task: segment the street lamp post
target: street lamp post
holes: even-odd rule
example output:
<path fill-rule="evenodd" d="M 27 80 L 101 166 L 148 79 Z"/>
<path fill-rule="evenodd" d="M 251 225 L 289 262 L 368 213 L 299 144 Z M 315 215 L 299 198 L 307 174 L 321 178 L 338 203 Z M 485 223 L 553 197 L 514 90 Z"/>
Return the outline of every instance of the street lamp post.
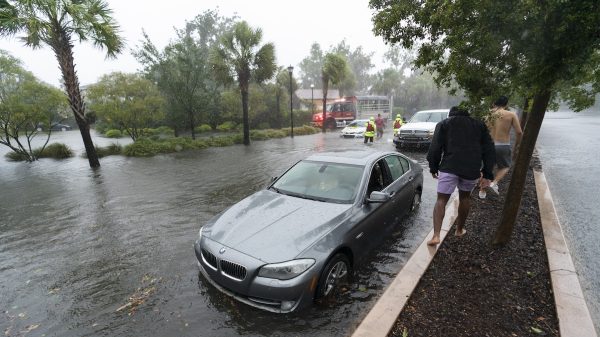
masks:
<path fill-rule="evenodd" d="M 310 85 L 311 89 L 311 99 L 312 113 L 314 116 L 314 84 L 312 84 Z"/>
<path fill-rule="evenodd" d="M 290 113 L 291 129 L 291 133 L 290 134 L 292 139 L 294 136 L 293 127 L 294 129 L 293 120 L 293 97 L 292 78 L 293 68 L 291 65 L 287 68 L 288 70 L 290 81 Z"/>

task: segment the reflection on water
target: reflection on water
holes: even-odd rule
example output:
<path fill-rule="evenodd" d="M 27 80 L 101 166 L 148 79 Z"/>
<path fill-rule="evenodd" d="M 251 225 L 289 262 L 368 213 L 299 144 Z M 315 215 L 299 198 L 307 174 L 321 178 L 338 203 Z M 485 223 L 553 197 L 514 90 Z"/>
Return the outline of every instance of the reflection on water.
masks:
<path fill-rule="evenodd" d="M 201 225 L 222 210 L 268 184 L 272 176 L 278 176 L 292 164 L 314 152 L 344 148 L 363 148 L 362 139 L 350 140 L 329 133 L 257 142 L 248 147 L 234 146 L 146 158 L 107 157 L 101 160 L 102 167 L 94 171 L 89 168 L 87 160 L 77 157 L 62 161 L 45 159 L 31 164 L 0 161 L 0 295 L 3 312 L 0 317 L 0 330 L 8 336 L 20 335 L 29 329 L 38 334 L 62 336 L 130 335 L 157 336 L 176 335 L 185 336 L 344 335 L 353 330 L 430 229 L 430 215 L 436 187 L 427 174 L 422 206 L 417 213 L 399 223 L 379 250 L 373 254 L 369 264 L 358 269 L 352 287 L 335 306 L 313 307 L 299 313 L 279 315 L 257 310 L 236 302 L 212 288 L 199 274 L 192 246 Z M 116 311 L 144 284 L 146 278 L 156 278 L 155 290 L 129 315 L 129 310 Z M 67 143 L 79 154 L 84 151 L 78 131 L 57 133 L 52 140 Z M 394 150 L 388 139 L 372 145 L 375 149 Z M 408 154 L 423 163 L 424 154 L 416 152 Z M 96 142 L 105 145 L 115 141 L 96 137 Z"/>

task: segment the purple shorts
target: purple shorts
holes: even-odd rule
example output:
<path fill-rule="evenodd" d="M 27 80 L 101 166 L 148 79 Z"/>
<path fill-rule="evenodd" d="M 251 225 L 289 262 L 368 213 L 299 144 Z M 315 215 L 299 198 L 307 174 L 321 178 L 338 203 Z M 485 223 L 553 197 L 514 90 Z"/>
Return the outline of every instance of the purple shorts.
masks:
<path fill-rule="evenodd" d="M 438 183 L 437 192 L 445 194 L 452 194 L 456 186 L 460 191 L 464 191 L 471 192 L 476 185 L 479 179 L 472 179 L 474 180 L 465 179 L 453 174 L 440 171 L 438 175 Z"/>

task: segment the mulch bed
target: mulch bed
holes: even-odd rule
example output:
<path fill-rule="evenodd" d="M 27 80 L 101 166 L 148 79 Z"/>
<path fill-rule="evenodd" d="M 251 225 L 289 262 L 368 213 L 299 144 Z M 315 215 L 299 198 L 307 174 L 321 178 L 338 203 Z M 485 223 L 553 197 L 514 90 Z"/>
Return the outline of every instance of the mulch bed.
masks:
<path fill-rule="evenodd" d="M 500 185 L 500 197 L 489 191 L 486 199 L 478 199 L 476 189 L 472 195 L 471 210 L 466 223 L 467 234 L 460 238 L 454 236 L 453 226 L 393 327 L 389 336 L 559 336 L 558 323 L 553 295 L 532 170 L 530 169 L 521 205 L 521 210 L 510 242 L 503 247 L 492 247 L 490 242 L 500 218 L 510 175 Z"/>

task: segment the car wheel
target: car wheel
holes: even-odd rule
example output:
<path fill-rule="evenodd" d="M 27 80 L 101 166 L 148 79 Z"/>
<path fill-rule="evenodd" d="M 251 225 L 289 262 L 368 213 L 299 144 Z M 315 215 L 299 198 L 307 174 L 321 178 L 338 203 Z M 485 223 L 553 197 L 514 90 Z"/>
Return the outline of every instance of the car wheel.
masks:
<path fill-rule="evenodd" d="M 328 262 L 322 271 L 316 291 L 316 295 L 315 298 L 323 300 L 328 300 L 334 298 L 338 293 L 339 295 L 342 286 L 348 283 L 350 276 L 350 264 L 348 258 L 343 253 L 339 253 L 332 257 Z"/>
<path fill-rule="evenodd" d="M 415 192 L 411 205 L 411 209 L 410 207 L 411 212 L 415 211 L 419 206 L 421 202 L 421 194 L 417 192 Z"/>

